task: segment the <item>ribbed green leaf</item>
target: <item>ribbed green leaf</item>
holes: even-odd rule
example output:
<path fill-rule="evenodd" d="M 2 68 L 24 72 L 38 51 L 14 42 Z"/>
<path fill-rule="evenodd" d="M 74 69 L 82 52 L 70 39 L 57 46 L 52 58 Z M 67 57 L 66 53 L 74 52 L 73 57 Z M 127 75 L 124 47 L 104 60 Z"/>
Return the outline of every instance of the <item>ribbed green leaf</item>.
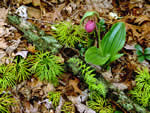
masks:
<path fill-rule="evenodd" d="M 115 55 L 110 58 L 110 62 L 112 62 L 116 60 L 125 54 L 117 54 Z"/>
<path fill-rule="evenodd" d="M 141 50 L 136 50 L 136 54 L 139 56 L 143 55 L 143 52 L 139 51 Z"/>
<path fill-rule="evenodd" d="M 125 28 L 125 24 L 123 22 L 119 22 L 115 24 L 111 27 L 111 28 L 106 34 L 102 40 L 101 43 L 101 45 L 104 55 L 110 54 L 112 56 L 114 55 L 124 46 L 125 42 L 126 32 Z"/>
<path fill-rule="evenodd" d="M 91 63 L 97 65 L 102 65 L 106 63 L 110 57 L 110 55 L 102 56 L 102 53 L 100 49 L 95 47 L 92 47 L 88 49 L 85 54 L 85 61 L 89 63 Z"/>
<path fill-rule="evenodd" d="M 148 55 L 149 53 L 150 55 L 150 48 L 146 48 L 144 51 L 144 54 Z"/>
<path fill-rule="evenodd" d="M 139 62 L 143 62 L 145 58 L 143 57 L 145 56 L 139 56 L 138 59 Z"/>
<path fill-rule="evenodd" d="M 145 58 L 146 59 L 150 61 L 150 55 L 146 55 Z"/>
<path fill-rule="evenodd" d="M 142 47 L 138 44 L 135 45 L 136 50 L 141 52 L 142 54 L 143 52 L 143 51 Z"/>

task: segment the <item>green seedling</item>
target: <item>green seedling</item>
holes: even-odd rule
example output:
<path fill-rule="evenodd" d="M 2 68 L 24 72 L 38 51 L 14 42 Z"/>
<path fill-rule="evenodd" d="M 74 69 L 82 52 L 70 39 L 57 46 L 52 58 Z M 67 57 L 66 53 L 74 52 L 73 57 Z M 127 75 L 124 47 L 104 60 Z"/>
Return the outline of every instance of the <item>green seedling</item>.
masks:
<path fill-rule="evenodd" d="M 150 61 L 150 48 L 145 48 L 143 52 L 143 48 L 138 44 L 136 46 L 135 44 L 136 51 L 137 57 L 138 55 L 138 61 L 140 62 L 144 62 L 142 61 L 146 60 Z"/>

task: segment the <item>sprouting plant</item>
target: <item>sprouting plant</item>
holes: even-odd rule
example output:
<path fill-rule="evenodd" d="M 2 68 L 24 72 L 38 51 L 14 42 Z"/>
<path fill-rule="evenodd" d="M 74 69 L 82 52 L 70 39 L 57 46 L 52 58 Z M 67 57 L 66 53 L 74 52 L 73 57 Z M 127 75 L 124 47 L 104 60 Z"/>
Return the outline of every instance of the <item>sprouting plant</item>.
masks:
<path fill-rule="evenodd" d="M 92 95 L 90 95 L 90 99 L 92 99 L 87 102 L 87 103 L 89 107 L 98 113 L 114 113 L 114 110 L 110 104 L 108 104 L 108 101 L 104 99 L 99 95 L 95 94 L 97 93 L 92 93 Z"/>
<path fill-rule="evenodd" d="M 52 101 L 52 105 L 53 105 L 55 109 L 59 104 L 61 93 L 59 92 L 49 92 L 48 95 L 49 101 Z"/>
<path fill-rule="evenodd" d="M 136 71 L 138 74 L 136 77 L 135 82 L 136 80 L 136 85 L 133 90 L 132 89 L 129 93 L 133 96 L 131 96 L 133 99 L 134 100 L 141 105 L 145 107 L 149 106 L 150 104 L 150 75 L 149 71 L 147 67 L 141 69 L 139 69 Z"/>
<path fill-rule="evenodd" d="M 123 22 L 119 22 L 114 24 L 111 28 L 105 35 L 101 41 L 100 38 L 100 33 L 103 29 L 104 22 L 102 21 L 100 21 L 100 22 L 95 25 L 97 25 L 96 30 L 97 31 L 98 47 L 92 47 L 88 48 L 88 49 L 85 54 L 85 60 L 87 63 L 91 63 L 97 65 L 103 66 L 105 65 L 109 65 L 109 64 L 124 55 L 122 54 L 118 54 L 118 53 L 122 48 L 124 46 L 126 34 L 125 25 Z M 95 12 L 87 12 L 83 17 L 81 20 L 81 24 L 83 22 L 86 17 L 92 16 L 96 14 L 97 16 L 99 15 Z"/>
<path fill-rule="evenodd" d="M 63 106 L 61 110 L 63 113 L 75 113 L 75 108 L 72 102 L 66 101 Z"/>
<path fill-rule="evenodd" d="M 86 84 L 88 84 L 88 86 L 92 93 L 94 91 L 99 94 L 103 96 L 104 98 L 106 95 L 107 91 L 107 87 L 105 83 L 104 84 L 103 80 L 97 80 L 99 79 L 95 78 L 95 74 L 92 73 L 95 71 L 95 70 L 91 68 L 91 67 L 87 65 L 82 61 L 80 59 L 72 58 L 67 61 L 71 63 L 71 62 L 74 63 L 74 67 L 75 65 L 79 66 L 79 70 L 81 71 L 81 75 L 82 75 L 84 79 Z M 76 70 L 74 71 L 79 71 L 77 70 Z"/>
<path fill-rule="evenodd" d="M 136 52 L 136 53 L 138 57 L 138 61 L 141 62 L 145 60 L 145 59 L 150 61 L 150 48 L 146 48 L 145 47 L 144 52 L 142 48 L 138 43 L 136 46 L 135 44 Z"/>
<path fill-rule="evenodd" d="M 59 84 L 58 83 L 58 79 L 57 76 L 59 76 L 64 70 L 59 62 L 59 57 L 55 56 L 56 55 L 52 55 L 48 52 L 44 52 L 46 53 L 39 52 L 41 53 L 36 53 L 35 55 L 31 55 L 28 59 L 28 62 L 30 62 L 31 68 L 30 67 L 31 71 L 31 72 L 35 73 L 41 80 L 45 80 L 49 82 L 51 82 L 55 85 Z"/>
<path fill-rule="evenodd" d="M 0 88 L 1 88 L 5 89 L 9 87 L 13 87 L 15 85 L 16 79 L 14 67 L 14 64 L 11 64 L 5 65 L 4 64 L 0 66 Z"/>
<path fill-rule="evenodd" d="M 15 62 L 14 67 L 15 73 L 17 80 L 17 81 L 21 82 L 19 81 L 23 81 L 29 78 L 31 74 L 30 70 L 29 69 L 29 65 L 27 64 L 29 64 L 25 59 L 21 59 L 18 61 L 17 62 L 18 59 L 15 59 Z"/>
<path fill-rule="evenodd" d="M 53 27 L 54 29 L 52 30 L 56 33 L 56 37 L 59 42 L 63 45 L 67 46 L 68 47 L 73 47 L 76 45 L 74 44 L 81 43 L 86 43 L 85 39 L 87 36 L 87 35 L 84 29 L 79 25 L 74 25 L 70 22 L 66 22 L 68 21 L 64 22 L 59 22 L 59 23 L 54 25 Z"/>
<path fill-rule="evenodd" d="M 15 103 L 16 103 L 15 99 L 13 98 L 12 98 L 11 94 L 10 94 L 7 92 L 3 91 L 3 89 L 0 89 L 0 112 L 3 113 L 10 113 L 9 109 L 9 105 L 10 106 Z"/>

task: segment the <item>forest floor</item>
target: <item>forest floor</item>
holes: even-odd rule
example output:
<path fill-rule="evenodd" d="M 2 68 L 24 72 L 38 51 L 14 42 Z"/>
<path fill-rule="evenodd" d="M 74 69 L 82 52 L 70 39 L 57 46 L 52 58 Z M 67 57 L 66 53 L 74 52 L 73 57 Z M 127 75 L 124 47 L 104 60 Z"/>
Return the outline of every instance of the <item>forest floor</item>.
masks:
<path fill-rule="evenodd" d="M 150 0 L 0 0 L 0 71 L 0 112 L 5 113 L 9 112 L 12 113 L 150 113 L 150 49 Z M 124 54 L 108 64 L 97 65 L 93 59 L 88 63 L 85 57 L 90 58 L 84 54 L 93 46 L 98 47 L 97 26 L 95 31 L 88 33 L 84 28 L 89 19 L 96 22 L 100 20 L 104 20 L 104 29 L 100 34 L 102 42 L 105 35 L 114 24 L 118 22 L 123 22 L 125 26 L 126 34 L 122 48 L 118 49 L 119 52 Z M 81 25 L 81 20 L 86 12 L 92 12 L 95 11 L 96 13 L 86 18 Z M 119 42 L 115 42 L 117 47 Z M 119 28 L 118 32 L 123 29 Z M 123 38 L 123 34 L 119 36 Z M 91 53 L 95 55 L 99 53 Z M 94 58 L 98 59 L 96 55 Z M 122 40 L 118 38 L 117 40 Z"/>

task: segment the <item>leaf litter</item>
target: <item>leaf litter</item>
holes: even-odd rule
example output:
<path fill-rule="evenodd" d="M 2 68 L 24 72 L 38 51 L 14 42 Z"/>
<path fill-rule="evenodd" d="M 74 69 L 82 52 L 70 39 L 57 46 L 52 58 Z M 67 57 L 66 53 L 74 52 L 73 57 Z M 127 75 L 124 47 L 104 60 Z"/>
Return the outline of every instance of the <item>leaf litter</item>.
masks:
<path fill-rule="evenodd" d="M 107 0 L 104 1 L 100 0 L 81 0 L 73 1 L 49 0 L 47 1 L 43 0 L 20 0 L 16 1 L 12 1 L 16 4 L 15 9 L 16 10 L 23 4 L 27 9 L 23 14 L 18 16 L 23 17 L 32 23 L 39 27 L 39 29 L 47 30 L 46 27 L 51 23 L 53 24 L 57 21 L 72 21 L 76 24 L 79 24 L 82 16 L 88 10 L 94 10 L 99 12 L 100 16 L 106 20 L 107 30 L 114 22 L 119 21 L 116 18 L 110 18 L 109 13 L 114 11 L 119 17 L 123 17 L 119 20 L 125 22 L 126 26 L 127 37 L 126 44 L 122 50 L 126 55 L 115 62 L 111 64 L 111 70 L 103 72 L 101 68 L 97 67 L 97 72 L 100 72 L 104 78 L 116 87 L 116 89 L 123 90 L 128 90 L 132 89 L 135 85 L 135 71 L 137 67 L 146 66 L 150 68 L 149 62 L 145 61 L 141 64 L 137 62 L 137 58 L 134 47 L 137 43 L 141 45 L 145 48 L 150 46 L 150 28 L 149 30 L 150 23 L 149 8 L 149 4 L 139 0 L 121 1 L 113 0 L 115 1 Z M 21 83 L 16 84 L 17 89 L 11 89 L 10 91 L 17 97 L 19 102 L 15 106 L 11 107 L 12 112 L 20 113 L 24 111 L 27 113 L 43 113 L 54 112 L 55 110 L 52 106 L 51 102 L 49 102 L 47 96 L 48 92 L 55 91 L 61 91 L 62 95 L 60 98 L 59 106 L 56 109 L 56 113 L 60 113 L 62 108 L 65 101 L 71 101 L 76 108 L 75 112 L 84 113 L 97 113 L 86 106 L 85 102 L 88 100 L 89 92 L 85 91 L 85 93 L 80 85 L 82 81 L 78 77 L 74 77 L 73 73 L 66 73 L 65 77 L 59 78 L 61 79 L 59 87 L 54 87 L 52 83 L 48 83 L 39 81 L 34 75 L 31 79 Z M 27 59 L 27 54 L 29 51 L 32 55 L 37 51 L 34 45 L 30 44 L 27 44 L 22 34 L 12 26 L 8 24 L 7 20 L 8 11 L 13 12 L 11 5 L 10 7 L 4 8 L 0 8 L 0 12 L 2 12 L 0 18 L 0 60 L 2 64 L 12 62 L 14 58 L 19 55 Z M 17 31 L 21 36 L 14 35 Z M 85 84 L 84 91 L 87 87 Z M 62 58 L 64 61 L 67 60 Z"/>

